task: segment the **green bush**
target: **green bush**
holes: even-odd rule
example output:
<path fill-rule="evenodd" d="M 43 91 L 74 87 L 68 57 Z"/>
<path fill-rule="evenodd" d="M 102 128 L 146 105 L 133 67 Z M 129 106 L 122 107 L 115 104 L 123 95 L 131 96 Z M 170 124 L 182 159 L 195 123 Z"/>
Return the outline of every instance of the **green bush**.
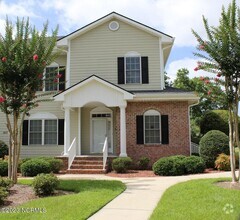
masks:
<path fill-rule="evenodd" d="M 0 177 L 0 187 L 4 187 L 4 188 L 8 189 L 12 186 L 13 182 L 8 178 L 4 178 Z"/>
<path fill-rule="evenodd" d="M 49 162 L 50 166 L 51 172 L 55 173 L 59 173 L 59 172 L 63 167 L 63 161 L 61 159 L 51 158 L 46 158 L 46 161 Z"/>
<path fill-rule="evenodd" d="M 132 163 L 132 159 L 128 157 L 119 157 L 121 158 L 117 158 L 112 161 L 112 168 L 115 172 L 120 173 L 126 173 Z"/>
<path fill-rule="evenodd" d="M 42 159 L 31 159 L 25 162 L 21 165 L 21 172 L 23 176 L 35 176 L 41 173 L 49 173 L 51 172 L 51 168 L 49 162 L 45 161 Z"/>
<path fill-rule="evenodd" d="M 206 167 L 205 162 L 201 157 L 197 156 L 188 156 L 190 157 L 185 157 L 182 162 L 183 162 L 185 169 L 185 174 L 192 174 L 199 173 L 203 173 Z"/>
<path fill-rule="evenodd" d="M 32 184 L 36 195 L 41 196 L 47 196 L 52 195 L 59 184 L 59 181 L 57 177 L 52 174 L 45 174 L 41 173 L 43 174 L 38 174 L 34 179 Z"/>
<path fill-rule="evenodd" d="M 2 160 L 0 160 L 0 176 L 7 176 L 8 174 L 8 161 Z"/>
<path fill-rule="evenodd" d="M 230 156 L 223 153 L 221 154 L 219 154 L 219 155 L 215 161 L 215 168 L 217 168 L 219 170 L 227 171 L 231 170 L 230 165 Z"/>
<path fill-rule="evenodd" d="M 59 172 L 63 167 L 63 161 L 61 159 L 57 159 L 53 157 L 39 157 L 35 158 L 26 158 L 22 160 L 22 164 L 23 163 L 31 159 L 40 159 L 46 161 L 50 164 L 50 172 L 56 173 L 60 173 Z"/>
<path fill-rule="evenodd" d="M 4 160 L 4 156 L 7 155 L 8 155 L 8 147 L 4 142 L 0 140 L 0 158 L 3 158 Z"/>
<path fill-rule="evenodd" d="M 4 199 L 8 196 L 8 192 L 6 188 L 4 187 L 0 187 L 0 204 L 1 206 L 4 202 Z"/>
<path fill-rule="evenodd" d="M 141 157 L 137 163 L 138 169 L 143 170 L 147 170 L 149 168 L 149 164 L 150 160 L 148 157 Z"/>
<path fill-rule="evenodd" d="M 182 155 L 176 155 L 178 156 L 173 156 L 161 158 L 156 162 L 155 162 L 153 166 L 153 170 L 156 175 L 171 176 L 181 175 L 188 174 L 200 173 L 204 172 L 205 168 L 205 163 L 203 159 L 199 157 L 195 156 L 191 156 L 187 157 Z"/>
<path fill-rule="evenodd" d="M 214 163 L 218 155 L 222 153 L 229 154 L 229 140 L 227 135 L 220 131 L 216 130 L 214 130 L 207 132 L 201 139 L 199 144 L 200 150 L 200 155 L 204 160 L 206 164 L 207 168 L 208 167 L 214 168 Z"/>
<path fill-rule="evenodd" d="M 173 156 L 160 158 L 160 159 L 153 164 L 153 170 L 156 175 L 170 176 L 183 175 L 185 172 L 185 168 L 183 162 L 183 161 L 185 158 L 185 156 L 181 155 L 176 155 L 178 156 Z"/>

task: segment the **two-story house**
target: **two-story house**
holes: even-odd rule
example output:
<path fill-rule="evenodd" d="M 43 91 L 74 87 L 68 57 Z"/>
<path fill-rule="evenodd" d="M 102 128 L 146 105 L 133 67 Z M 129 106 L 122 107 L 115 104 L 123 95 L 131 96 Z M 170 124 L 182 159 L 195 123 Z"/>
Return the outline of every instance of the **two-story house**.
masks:
<path fill-rule="evenodd" d="M 128 156 L 136 161 L 143 156 L 149 157 L 152 163 L 161 157 L 179 154 L 190 155 L 190 141 L 189 112 L 190 106 L 198 103 L 198 98 L 194 93 L 164 86 L 164 69 L 174 41 L 173 37 L 119 14 L 113 12 L 59 39 L 56 46 L 62 53 L 55 62 L 46 68 L 45 75 L 53 71 L 51 70 L 65 68 L 61 73 L 61 80 L 65 81 L 65 85 L 47 84 L 43 87 L 46 91 L 55 90 L 62 90 L 54 97 L 54 101 L 43 103 L 37 108 L 32 111 L 30 116 L 24 121 L 23 144 L 21 153 L 22 157 L 41 156 L 57 156 L 62 155 L 67 157 L 70 153 L 76 156 L 102 155 L 104 141 L 107 136 L 108 150 L 110 155 L 123 157 Z M 6 130 L 0 133 L 0 139 L 6 140 Z M 70 145 L 75 138 L 75 147 L 68 152 Z"/>

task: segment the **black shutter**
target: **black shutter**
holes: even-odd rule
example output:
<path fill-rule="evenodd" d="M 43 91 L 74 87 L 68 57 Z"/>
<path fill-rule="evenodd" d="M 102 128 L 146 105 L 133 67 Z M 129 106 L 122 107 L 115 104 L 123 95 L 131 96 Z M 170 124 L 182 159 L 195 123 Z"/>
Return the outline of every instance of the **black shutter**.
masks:
<path fill-rule="evenodd" d="M 65 90 L 65 66 L 60 66 L 59 74 L 63 75 L 59 78 L 59 90 L 61 91 Z"/>
<path fill-rule="evenodd" d="M 22 145 L 28 145 L 28 120 L 24 120 L 23 123 L 23 127 L 22 130 L 23 128 L 22 133 Z"/>
<path fill-rule="evenodd" d="M 139 115 L 137 116 L 136 117 L 136 126 L 137 140 L 137 144 L 144 144 L 144 132 L 143 127 L 144 129 L 143 122 L 143 115 Z"/>
<path fill-rule="evenodd" d="M 168 115 L 162 115 L 161 118 L 161 124 L 162 140 L 162 144 L 169 144 L 169 130 L 168 119 Z"/>
<path fill-rule="evenodd" d="M 148 63 L 148 57 L 141 57 L 142 74 L 142 84 L 148 84 L 149 82 Z"/>
<path fill-rule="evenodd" d="M 125 79 L 124 75 L 125 77 L 124 70 L 124 57 L 118 57 L 118 84 L 123 84 L 125 83 Z"/>
<path fill-rule="evenodd" d="M 64 119 L 59 119 L 58 122 L 58 145 L 64 145 Z"/>

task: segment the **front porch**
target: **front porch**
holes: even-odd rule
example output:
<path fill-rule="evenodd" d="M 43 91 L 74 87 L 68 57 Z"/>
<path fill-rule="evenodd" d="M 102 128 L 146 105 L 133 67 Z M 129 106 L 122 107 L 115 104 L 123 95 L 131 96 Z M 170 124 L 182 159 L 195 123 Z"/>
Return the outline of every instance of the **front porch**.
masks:
<path fill-rule="evenodd" d="M 107 147 L 107 154 L 114 156 L 127 157 L 126 146 L 126 111 L 127 101 L 133 99 L 134 95 L 94 75 L 80 82 L 55 96 L 55 101 L 61 101 L 64 109 L 65 118 L 64 131 L 64 156 L 69 158 L 70 163 L 72 163 L 73 159 L 78 156 L 102 154 L 104 145 L 105 138 L 107 137 L 108 142 Z M 72 166 L 69 163 L 69 168 Z"/>

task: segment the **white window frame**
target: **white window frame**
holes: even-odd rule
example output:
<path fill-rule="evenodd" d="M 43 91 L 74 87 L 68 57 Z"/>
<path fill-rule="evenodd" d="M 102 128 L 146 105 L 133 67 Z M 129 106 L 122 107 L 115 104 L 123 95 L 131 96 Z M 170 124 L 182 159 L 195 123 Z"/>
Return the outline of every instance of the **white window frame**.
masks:
<path fill-rule="evenodd" d="M 146 111 L 143 116 L 143 120 L 144 134 L 144 144 L 149 145 L 157 145 L 161 144 L 162 137 L 161 136 L 161 116 L 160 112 L 151 109 L 151 110 Z M 146 143 L 145 138 L 146 140 L 145 129 L 145 116 L 158 116 L 159 118 L 159 143 Z"/>
<path fill-rule="evenodd" d="M 45 87 L 46 89 L 46 80 L 45 82 L 46 76 L 46 69 L 49 68 L 58 68 L 58 70 L 56 74 L 56 75 L 59 74 L 59 64 L 55 62 L 53 63 L 49 64 L 51 65 L 46 66 L 44 70 L 43 77 L 44 82 L 42 83 L 44 83 L 43 90 L 44 91 L 48 92 L 55 91 L 59 91 L 59 78 L 57 78 L 58 82 L 56 82 L 57 84 L 57 90 L 48 90 L 46 91 Z"/>
<path fill-rule="evenodd" d="M 142 84 L 142 68 L 141 55 L 139 53 L 132 51 L 130 53 L 129 51 L 126 55 L 125 53 L 124 60 L 124 74 L 125 84 Z M 140 76 L 140 81 L 135 83 L 128 83 L 127 80 L 127 61 L 126 63 L 127 58 L 132 58 L 135 57 L 139 58 L 139 62 L 140 74 L 139 72 Z"/>
<path fill-rule="evenodd" d="M 43 145 L 41 146 L 50 145 L 58 145 L 58 119 L 54 114 L 50 113 L 45 113 L 45 112 L 43 113 L 38 113 L 31 115 L 28 119 L 28 145 Z M 45 144 L 45 120 L 56 120 L 57 122 L 57 137 L 56 144 Z M 41 120 L 42 124 L 42 128 L 41 135 L 42 135 L 41 140 L 41 144 L 30 144 L 30 122 L 34 120 Z"/>

